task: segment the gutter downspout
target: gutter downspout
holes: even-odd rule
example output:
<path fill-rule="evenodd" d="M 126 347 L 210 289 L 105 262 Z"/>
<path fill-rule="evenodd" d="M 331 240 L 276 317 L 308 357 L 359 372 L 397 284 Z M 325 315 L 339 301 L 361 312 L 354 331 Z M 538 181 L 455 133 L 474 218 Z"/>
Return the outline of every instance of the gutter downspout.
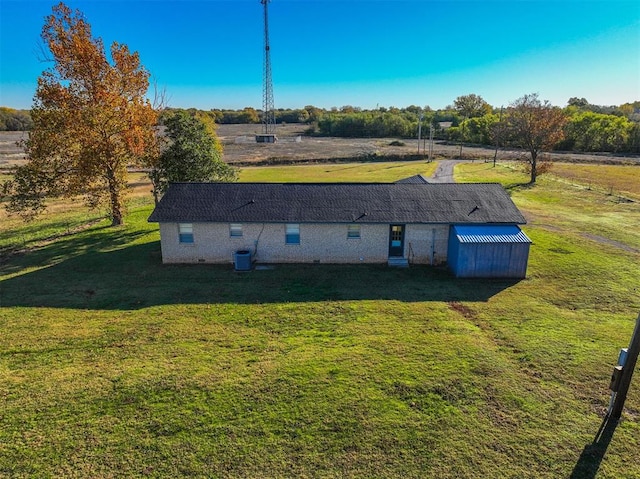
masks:
<path fill-rule="evenodd" d="M 435 255 L 435 246 L 436 232 L 436 228 L 432 229 L 431 251 L 431 257 L 430 259 L 432 267 L 434 265 Z"/>

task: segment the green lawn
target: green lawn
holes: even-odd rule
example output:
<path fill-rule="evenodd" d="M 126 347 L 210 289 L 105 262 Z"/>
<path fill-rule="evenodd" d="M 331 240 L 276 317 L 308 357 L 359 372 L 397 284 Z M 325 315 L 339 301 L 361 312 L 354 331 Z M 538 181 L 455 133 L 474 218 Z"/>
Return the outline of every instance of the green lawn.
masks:
<path fill-rule="evenodd" d="M 557 165 L 567 176 L 559 178 L 555 174 L 539 176 L 536 187 L 521 186 L 528 181 L 528 177 L 511 164 L 497 166 L 493 168 L 490 163 L 457 164 L 455 174 L 459 181 L 486 181 L 490 179 L 501 183 L 512 192 L 513 199 L 524 212 L 530 226 L 563 231 L 564 235 L 569 237 L 578 235 L 599 241 L 604 249 L 614 245 L 617 249 L 640 250 L 640 196 L 631 200 L 610 194 L 605 186 L 610 184 L 621 185 L 628 174 L 632 173 L 636 167 L 620 166 L 621 172 L 609 165 L 602 165 L 600 170 L 575 164 L 575 177 L 580 176 L 585 180 L 581 183 L 568 183 L 566 179 L 571 173 L 570 165 Z"/>
<path fill-rule="evenodd" d="M 563 184 L 588 190 L 594 190 L 620 199 L 620 196 L 640 200 L 640 165 L 581 164 L 554 162 L 550 172 L 539 179 L 551 178 Z M 458 165 L 458 176 L 461 181 L 486 181 L 486 177 L 492 177 L 507 185 L 514 182 L 525 183 L 529 181 L 529 175 L 522 170 L 522 163 L 508 162 L 500 162 L 495 169 L 492 163 L 477 163 Z"/>
<path fill-rule="evenodd" d="M 640 200 L 640 164 L 632 165 L 575 164 L 563 163 L 558 163 L 553 166 L 552 173 L 553 175 L 580 185 L 585 185 L 589 188 L 598 188 L 609 193 L 626 195 L 634 198 Z"/>
<path fill-rule="evenodd" d="M 242 168 L 240 172 L 240 181 L 247 182 L 391 182 L 415 175 L 420 174 L 431 176 L 435 170 L 437 163 L 421 161 L 408 161 L 404 162 L 379 162 L 357 163 L 323 164 L 283 166 Z"/>
<path fill-rule="evenodd" d="M 637 203 L 618 203 L 605 194 L 572 187 L 543 177 L 535 188 L 510 187 L 514 200 L 532 220 L 525 231 L 533 239 L 528 278 L 521 282 L 454 280 L 445 270 L 422 267 L 394 270 L 381 266 L 288 265 L 243 274 L 212 265 L 162 266 L 156 225 L 145 222 L 152 206 L 133 206 L 124 228 L 108 228 L 106 221 L 58 239 L 37 242 L 37 227 L 12 223 L 10 232 L 0 225 L 2 237 L 33 234 L 26 251 L 0 258 L 0 477 L 244 477 L 631 478 L 640 476 L 640 378 L 634 378 L 624 414 L 602 461 L 587 449 L 597 432 L 609 398 L 608 381 L 620 347 L 627 346 L 640 305 L 637 282 L 640 277 L 640 213 Z M 477 164 L 457 168 L 457 177 L 516 185 L 521 177 L 508 168 L 478 170 Z M 286 181 L 280 172 L 243 169 L 243 181 Z M 323 181 L 326 166 L 298 167 L 301 181 Z M 358 180 L 339 173 L 329 181 Z"/>

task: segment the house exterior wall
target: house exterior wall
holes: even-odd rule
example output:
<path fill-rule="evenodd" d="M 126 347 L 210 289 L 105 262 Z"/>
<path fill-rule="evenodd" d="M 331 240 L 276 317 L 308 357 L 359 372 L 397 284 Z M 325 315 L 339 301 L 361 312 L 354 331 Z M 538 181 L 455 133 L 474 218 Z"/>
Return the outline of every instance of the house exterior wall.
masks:
<path fill-rule="evenodd" d="M 300 224 L 300 244 L 293 245 L 285 244 L 285 224 L 257 223 L 242 224 L 242 236 L 230 237 L 230 225 L 226 223 L 193 223 L 193 243 L 179 243 L 178 223 L 160 223 L 160 229 L 163 263 L 232 263 L 235 251 L 246 250 L 251 252 L 255 261 L 262 263 L 384 263 L 388 260 L 389 244 L 389 224 L 360 224 L 360 238 L 347 238 L 348 224 Z M 447 251 L 448 225 L 428 225 L 410 224 L 405 227 L 405 256 L 412 263 L 431 264 L 432 258 L 435 264 L 447 261 Z"/>
<path fill-rule="evenodd" d="M 405 241 L 405 257 L 408 258 L 410 263 L 423 264 L 441 264 L 446 262 L 448 257 L 448 245 L 449 225 L 433 224 L 406 224 Z"/>

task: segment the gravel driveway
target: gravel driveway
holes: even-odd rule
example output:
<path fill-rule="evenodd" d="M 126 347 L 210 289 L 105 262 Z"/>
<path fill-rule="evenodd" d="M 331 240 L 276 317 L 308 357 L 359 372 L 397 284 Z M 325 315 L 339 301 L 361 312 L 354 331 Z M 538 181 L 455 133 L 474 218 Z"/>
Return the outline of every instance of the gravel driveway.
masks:
<path fill-rule="evenodd" d="M 436 170 L 432 176 L 428 178 L 430 183 L 455 183 L 453 176 L 454 166 L 458 163 L 464 162 L 464 160 L 439 160 Z"/>

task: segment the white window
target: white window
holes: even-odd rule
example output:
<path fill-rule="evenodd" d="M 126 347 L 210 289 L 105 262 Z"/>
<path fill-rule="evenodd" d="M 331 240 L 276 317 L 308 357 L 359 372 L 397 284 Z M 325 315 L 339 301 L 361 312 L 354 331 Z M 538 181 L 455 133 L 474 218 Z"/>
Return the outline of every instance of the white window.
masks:
<path fill-rule="evenodd" d="M 194 243 L 193 226 L 192 224 L 179 224 L 179 243 Z"/>
<path fill-rule="evenodd" d="M 350 224 L 349 226 L 348 224 L 347 238 L 352 239 L 356 239 L 360 238 L 360 225 L 358 224 Z"/>
<path fill-rule="evenodd" d="M 243 237 L 242 224 L 232 224 L 234 223 L 230 224 L 230 236 L 233 237 Z"/>
<path fill-rule="evenodd" d="M 299 224 L 285 224 L 285 244 L 300 244 L 300 235 Z"/>

